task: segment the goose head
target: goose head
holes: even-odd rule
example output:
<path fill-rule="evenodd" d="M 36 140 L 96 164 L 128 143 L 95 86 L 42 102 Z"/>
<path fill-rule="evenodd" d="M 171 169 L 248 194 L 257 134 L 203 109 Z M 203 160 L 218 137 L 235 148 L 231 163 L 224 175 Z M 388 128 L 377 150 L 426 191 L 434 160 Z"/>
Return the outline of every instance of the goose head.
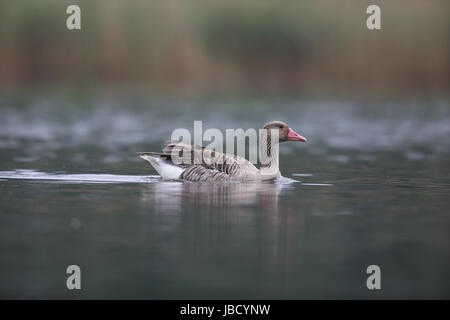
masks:
<path fill-rule="evenodd" d="M 268 135 L 270 135 L 270 130 L 275 129 L 275 130 L 279 130 L 279 142 L 290 141 L 294 141 L 305 142 L 308 140 L 305 138 L 297 133 L 286 124 L 284 122 L 278 121 L 272 121 L 264 125 L 264 129 L 269 130 Z"/>

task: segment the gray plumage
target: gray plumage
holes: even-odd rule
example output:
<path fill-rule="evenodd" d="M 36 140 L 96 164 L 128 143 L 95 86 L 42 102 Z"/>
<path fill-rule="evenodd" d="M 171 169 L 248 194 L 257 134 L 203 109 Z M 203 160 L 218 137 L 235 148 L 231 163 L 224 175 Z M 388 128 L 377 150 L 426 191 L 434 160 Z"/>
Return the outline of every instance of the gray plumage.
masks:
<path fill-rule="evenodd" d="M 155 152 L 141 152 L 137 154 L 149 162 L 155 168 L 164 180 L 180 180 L 196 182 L 259 181 L 268 181 L 276 179 L 280 176 L 278 161 L 278 143 L 272 150 L 270 142 L 270 134 L 268 134 L 265 139 L 260 139 L 260 150 L 265 153 L 269 160 L 267 164 L 261 165 L 261 169 L 256 168 L 251 162 L 239 156 L 226 154 L 214 151 L 203 147 L 190 145 L 172 141 L 167 142 L 161 153 Z M 276 121 L 265 124 L 264 129 L 279 129 L 279 142 L 281 142 L 289 140 L 291 132 L 304 140 L 292 140 L 295 141 L 305 141 L 307 140 L 295 133 L 285 124 L 279 121 Z M 176 159 L 172 158 L 176 155 Z"/>

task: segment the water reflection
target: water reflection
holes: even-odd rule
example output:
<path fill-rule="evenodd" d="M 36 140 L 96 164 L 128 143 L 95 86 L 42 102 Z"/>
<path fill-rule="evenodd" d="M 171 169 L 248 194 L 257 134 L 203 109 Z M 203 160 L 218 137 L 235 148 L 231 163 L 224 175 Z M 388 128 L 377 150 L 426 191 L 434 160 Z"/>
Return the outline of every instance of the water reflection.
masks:
<path fill-rule="evenodd" d="M 278 197 L 283 185 L 278 183 L 212 183 L 160 182 L 155 184 L 150 185 L 142 190 L 141 197 L 141 201 L 145 203 L 152 203 L 157 210 L 176 210 L 181 211 L 184 206 L 199 204 L 209 206 L 231 207 L 245 205 L 258 205 L 268 210 L 276 211 L 278 207 Z"/>
<path fill-rule="evenodd" d="M 241 281 L 246 281 L 250 289 L 263 291 L 269 287 L 266 282 L 276 281 L 277 286 L 281 286 L 281 294 L 285 291 L 284 286 L 288 286 L 290 277 L 298 272 L 299 261 L 297 253 L 302 244 L 304 219 L 303 212 L 297 207 L 282 202 L 282 197 L 301 184 L 261 183 L 244 184 L 240 183 L 214 184 L 160 182 L 160 183 L 141 185 L 141 203 L 145 209 L 143 213 L 150 219 L 157 230 L 154 234 L 153 240 L 162 243 L 161 238 L 166 240 L 160 252 L 175 264 L 182 263 L 184 272 L 206 273 L 213 269 L 217 274 L 213 277 L 222 277 L 231 283 L 237 280 L 237 273 L 241 273 Z M 259 293 L 270 296 L 270 292 Z"/>

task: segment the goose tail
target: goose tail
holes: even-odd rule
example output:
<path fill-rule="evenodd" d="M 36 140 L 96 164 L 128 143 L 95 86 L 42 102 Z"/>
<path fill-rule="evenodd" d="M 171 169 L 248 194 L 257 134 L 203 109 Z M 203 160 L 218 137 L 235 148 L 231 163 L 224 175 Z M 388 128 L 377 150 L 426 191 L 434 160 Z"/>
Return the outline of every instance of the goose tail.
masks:
<path fill-rule="evenodd" d="M 147 153 L 137 153 L 141 158 L 149 162 L 162 178 L 164 180 L 179 180 L 181 173 L 185 170 L 180 167 L 173 164 L 170 160 L 155 156 L 152 156 Z"/>

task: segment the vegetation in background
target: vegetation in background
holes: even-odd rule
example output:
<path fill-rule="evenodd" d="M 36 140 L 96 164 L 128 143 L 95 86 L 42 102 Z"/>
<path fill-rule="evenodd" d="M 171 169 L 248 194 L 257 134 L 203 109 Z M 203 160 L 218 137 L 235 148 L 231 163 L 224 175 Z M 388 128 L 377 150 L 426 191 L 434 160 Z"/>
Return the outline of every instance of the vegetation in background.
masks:
<path fill-rule="evenodd" d="M 44 0 L 36 1 L 18 0 L 0 2 L 0 86 L 4 89 L 28 89 L 38 86 L 65 86 L 84 89 L 95 88 L 110 90 L 137 88 L 170 94 L 189 93 L 199 94 L 249 92 L 260 94 L 295 95 L 311 92 L 319 94 L 336 93 L 346 96 L 364 93 L 373 94 L 447 94 L 450 82 L 449 57 L 449 1 L 428 1 L 415 0 L 406 2 L 379 1 L 382 11 L 382 30 L 370 32 L 365 26 L 367 3 L 355 0 L 335 1 L 328 0 L 312 1 L 151 1 L 138 0 L 122 1 L 117 0 L 77 1 L 82 11 L 82 31 L 70 31 L 65 28 L 66 8 L 74 1 L 66 0 Z"/>

